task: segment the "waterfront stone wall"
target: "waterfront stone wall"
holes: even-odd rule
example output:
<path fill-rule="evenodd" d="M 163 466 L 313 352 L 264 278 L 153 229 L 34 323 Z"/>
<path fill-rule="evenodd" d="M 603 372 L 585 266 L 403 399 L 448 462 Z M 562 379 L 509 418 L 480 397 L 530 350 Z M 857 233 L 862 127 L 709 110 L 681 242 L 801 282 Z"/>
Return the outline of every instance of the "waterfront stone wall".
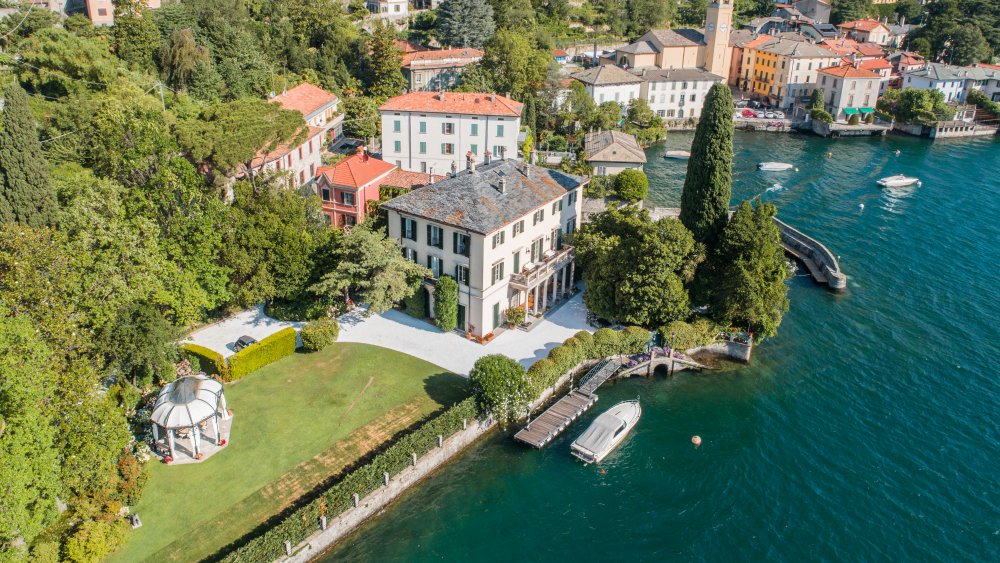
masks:
<path fill-rule="evenodd" d="M 813 261 L 822 271 L 830 288 L 839 291 L 846 289 L 846 276 L 840 270 L 838 260 L 823 244 L 775 218 L 774 222 L 778 226 L 783 244 Z"/>
<path fill-rule="evenodd" d="M 725 357 L 745 363 L 749 363 L 752 355 L 752 345 L 738 343 L 731 341 L 722 341 L 703 346 L 692 348 L 684 352 L 691 357 L 700 354 L 710 354 Z"/>

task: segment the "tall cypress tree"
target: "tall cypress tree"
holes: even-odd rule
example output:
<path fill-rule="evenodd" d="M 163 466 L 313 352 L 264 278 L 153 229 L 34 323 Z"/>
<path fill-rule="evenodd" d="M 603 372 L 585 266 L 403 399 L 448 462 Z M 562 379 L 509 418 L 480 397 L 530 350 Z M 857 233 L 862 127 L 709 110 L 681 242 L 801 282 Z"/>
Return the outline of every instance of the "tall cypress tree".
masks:
<path fill-rule="evenodd" d="M 695 239 L 710 246 L 715 242 L 728 219 L 728 209 L 731 193 L 734 127 L 732 94 L 728 86 L 718 82 L 710 90 L 705 100 L 701 117 L 697 126 L 682 193 L 680 219 L 694 235 Z"/>
<path fill-rule="evenodd" d="M 35 122 L 28 106 L 28 96 L 22 88 L 15 83 L 7 87 L 4 92 L 5 105 L 0 118 L 0 222 L 5 223 L 15 222 L 34 227 L 54 224 L 57 210 L 55 194 L 51 181 L 47 162 L 37 135 Z"/>
<path fill-rule="evenodd" d="M 396 32 L 392 25 L 383 20 L 376 20 L 373 26 L 370 44 L 371 53 L 368 58 L 368 65 L 370 72 L 370 79 L 369 94 L 377 100 L 382 101 L 400 94 L 407 83 L 400 69 L 402 61 L 402 55 L 395 43 L 397 36 Z"/>
<path fill-rule="evenodd" d="M 537 115 L 535 97 L 533 94 L 528 94 L 524 103 L 524 106 L 522 114 L 522 126 L 530 127 L 530 134 L 533 138 L 537 136 Z"/>

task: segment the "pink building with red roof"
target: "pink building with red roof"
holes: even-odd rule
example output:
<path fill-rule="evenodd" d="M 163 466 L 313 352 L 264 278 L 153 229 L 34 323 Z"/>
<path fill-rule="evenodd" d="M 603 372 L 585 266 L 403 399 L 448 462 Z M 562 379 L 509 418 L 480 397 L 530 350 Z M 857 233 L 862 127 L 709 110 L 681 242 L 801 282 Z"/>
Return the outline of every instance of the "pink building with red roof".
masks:
<path fill-rule="evenodd" d="M 336 95 L 317 86 L 307 83 L 303 83 L 269 99 L 272 101 L 280 103 L 284 109 L 299 111 L 309 126 L 323 129 L 330 141 L 339 138 L 342 134 L 343 115 L 339 110 L 339 100 Z"/>
<path fill-rule="evenodd" d="M 316 188 L 317 194 L 321 197 L 323 210 L 329 224 L 339 227 L 350 226 L 363 222 L 366 216 L 367 202 L 380 200 L 379 188 L 396 168 L 393 164 L 369 156 L 363 147 L 359 147 L 358 152 L 332 166 L 319 167 Z"/>
<path fill-rule="evenodd" d="M 841 23 L 837 26 L 843 33 L 860 42 L 868 42 L 883 45 L 888 45 L 892 37 L 888 26 L 877 20 L 869 18 Z"/>

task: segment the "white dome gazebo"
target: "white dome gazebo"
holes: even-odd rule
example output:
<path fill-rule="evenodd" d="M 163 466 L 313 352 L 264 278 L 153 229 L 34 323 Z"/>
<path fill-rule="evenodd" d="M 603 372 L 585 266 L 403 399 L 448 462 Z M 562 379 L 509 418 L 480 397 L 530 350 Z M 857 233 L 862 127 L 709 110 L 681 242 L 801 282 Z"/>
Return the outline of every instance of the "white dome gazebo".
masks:
<path fill-rule="evenodd" d="M 165 430 L 170 459 L 175 459 L 175 433 L 186 431 L 191 442 L 191 457 L 195 460 L 201 459 L 203 452 L 201 441 L 201 425 L 211 420 L 214 431 L 214 441 L 216 446 L 222 446 L 225 442 L 220 432 L 220 419 L 225 420 L 229 418 L 222 384 L 202 373 L 177 379 L 162 388 L 154 404 L 150 417 L 152 424 L 154 442 L 159 443 L 159 429 Z"/>

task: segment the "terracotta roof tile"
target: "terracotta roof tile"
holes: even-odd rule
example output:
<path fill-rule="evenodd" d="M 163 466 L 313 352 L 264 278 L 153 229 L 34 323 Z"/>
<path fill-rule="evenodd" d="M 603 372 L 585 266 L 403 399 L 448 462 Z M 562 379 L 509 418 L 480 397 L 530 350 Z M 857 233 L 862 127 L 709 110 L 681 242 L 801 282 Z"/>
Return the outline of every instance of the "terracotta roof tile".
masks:
<path fill-rule="evenodd" d="M 323 175 L 333 184 L 340 186 L 346 186 L 356 188 L 361 188 L 388 175 L 395 169 L 394 165 L 367 155 L 358 153 L 342 160 L 334 166 L 322 166 L 317 171 L 317 175 Z"/>
<path fill-rule="evenodd" d="M 484 115 L 517 117 L 521 115 L 523 104 L 507 97 L 493 94 L 480 93 L 432 92 L 413 92 L 390 99 L 379 107 L 380 111 L 411 111 L 433 113 L 450 113 L 472 115 Z"/>
<path fill-rule="evenodd" d="M 278 102 L 286 109 L 299 111 L 305 118 L 329 104 L 338 100 L 336 95 L 323 89 L 308 83 L 303 83 L 279 95 L 273 97 L 270 100 Z"/>
<path fill-rule="evenodd" d="M 891 69 L 892 65 L 884 58 L 880 58 L 876 59 L 871 59 L 860 62 L 859 66 L 862 68 L 875 71 L 881 69 Z"/>
<path fill-rule="evenodd" d="M 317 136 L 324 134 L 324 129 L 310 126 L 307 135 L 303 141 L 296 145 L 292 145 L 285 143 L 279 145 L 273 150 L 266 154 L 266 162 L 264 159 L 264 152 L 263 148 L 260 150 L 251 162 L 252 167 L 255 168 L 263 164 L 272 162 L 283 157 L 297 148 L 304 145 Z M 319 147 L 315 147 L 314 150 L 318 150 L 322 148 L 322 139 Z"/>
<path fill-rule="evenodd" d="M 429 50 L 412 52 L 403 55 L 401 67 L 408 68 L 415 65 L 418 66 L 431 67 L 435 64 L 443 64 L 447 61 L 451 61 L 446 66 L 464 66 L 480 60 L 484 55 L 483 51 L 472 48 L 457 48 L 455 49 Z"/>
<path fill-rule="evenodd" d="M 872 31 L 878 27 L 884 27 L 888 32 L 888 28 L 879 21 L 872 19 L 862 19 L 842 23 L 837 26 L 841 29 L 853 31 L 863 31 L 868 32 Z"/>
<path fill-rule="evenodd" d="M 386 185 L 401 188 L 410 189 L 422 187 L 431 183 L 431 175 L 425 173 L 396 169 L 380 181 L 380 185 Z M 433 182 L 440 181 L 445 176 L 433 175 Z"/>
<path fill-rule="evenodd" d="M 569 57 L 569 53 L 566 51 L 562 49 L 553 49 L 552 52 L 553 56 L 557 58 Z"/>
<path fill-rule="evenodd" d="M 850 64 L 842 64 L 837 66 L 822 68 L 818 72 L 840 78 L 877 78 L 881 78 L 879 75 L 869 70 L 856 67 Z"/>

